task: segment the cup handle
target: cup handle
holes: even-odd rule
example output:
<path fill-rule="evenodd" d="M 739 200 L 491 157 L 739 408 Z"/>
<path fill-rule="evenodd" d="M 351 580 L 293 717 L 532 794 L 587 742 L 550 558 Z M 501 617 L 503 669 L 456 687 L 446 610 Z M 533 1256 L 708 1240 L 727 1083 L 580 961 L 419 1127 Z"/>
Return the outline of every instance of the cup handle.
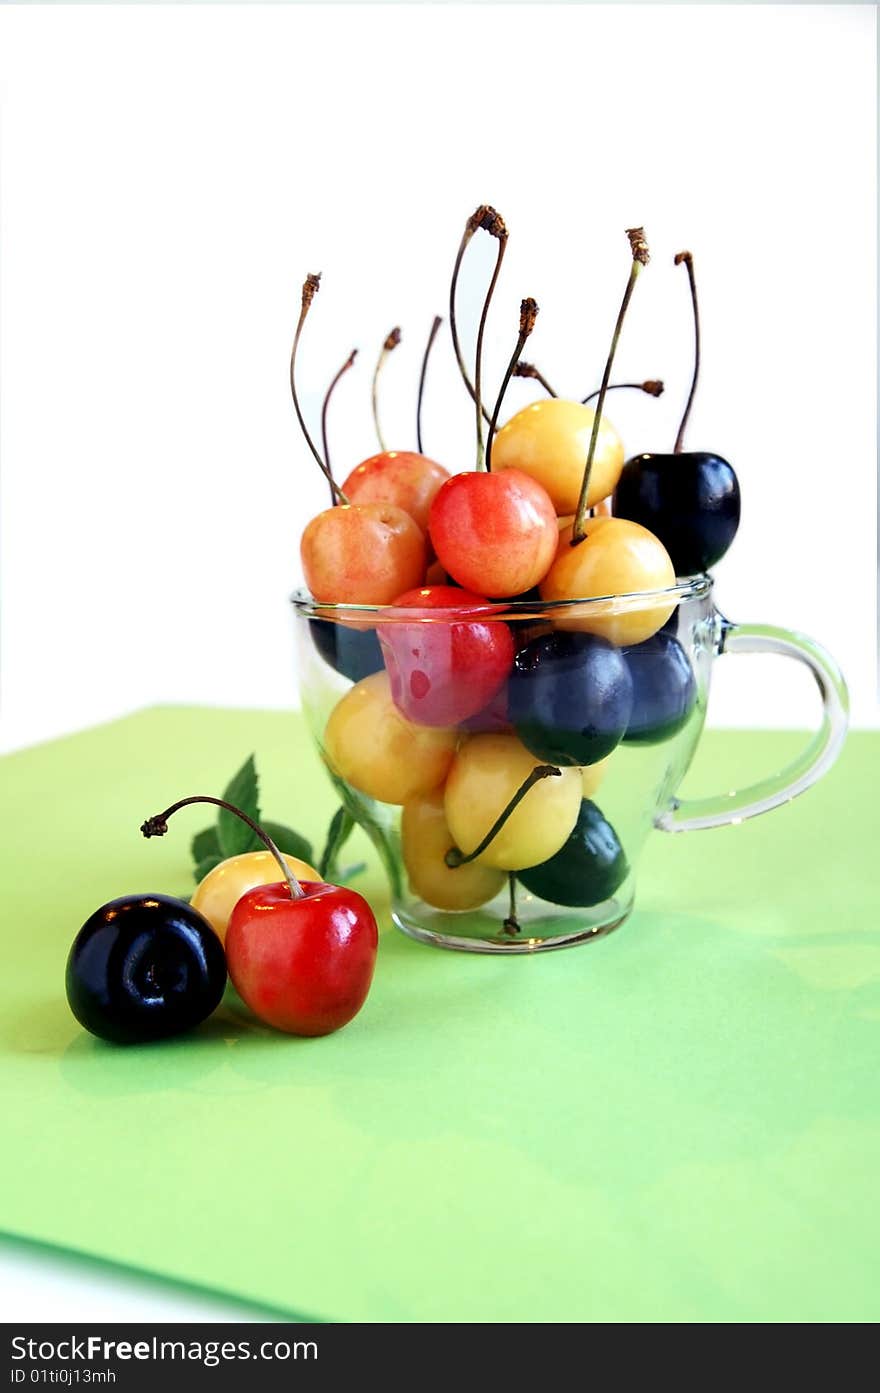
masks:
<path fill-rule="evenodd" d="M 775 653 L 798 659 L 812 672 L 822 696 L 823 716 L 820 728 L 797 758 L 781 771 L 739 790 L 701 799 L 671 799 L 669 805 L 655 820 L 655 827 L 674 833 L 734 824 L 772 809 L 790 800 L 808 788 L 827 772 L 840 752 L 847 732 L 849 703 L 846 684 L 834 660 L 821 646 L 802 634 L 773 626 L 731 623 L 718 613 L 716 653 Z"/>

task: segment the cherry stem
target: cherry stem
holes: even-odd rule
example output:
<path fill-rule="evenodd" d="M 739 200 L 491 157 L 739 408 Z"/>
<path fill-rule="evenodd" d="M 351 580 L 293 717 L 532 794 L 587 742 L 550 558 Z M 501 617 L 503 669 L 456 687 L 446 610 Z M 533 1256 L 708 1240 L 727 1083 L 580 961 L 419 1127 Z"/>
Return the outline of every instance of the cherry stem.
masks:
<path fill-rule="evenodd" d="M 514 811 L 533 786 L 545 778 L 561 776 L 561 768 L 546 764 L 536 766 L 530 773 L 482 840 L 472 852 L 466 855 L 458 848 L 453 846 L 445 855 L 445 863 L 449 868 L 454 869 L 473 861 L 483 853 L 502 829 Z"/>
<path fill-rule="evenodd" d="M 555 398 L 559 396 L 535 365 L 527 362 L 518 362 L 514 369 L 513 376 L 521 378 L 528 378 L 537 380 L 550 397 Z"/>
<path fill-rule="evenodd" d="M 480 205 L 467 221 L 455 260 L 450 286 L 449 301 L 449 318 L 454 351 L 460 374 L 472 401 L 476 402 L 475 388 L 471 382 L 464 361 L 458 334 L 455 304 L 458 279 L 464 254 L 475 232 L 479 229 L 486 230 L 501 243 L 506 242 L 507 232 L 503 220 L 497 212 L 488 205 Z M 489 413 L 481 406 L 482 415 L 488 423 Z"/>
<path fill-rule="evenodd" d="M 186 806 L 202 803 L 212 804 L 233 814 L 242 820 L 259 838 L 273 855 L 279 866 L 290 891 L 292 899 L 304 898 L 305 893 L 299 881 L 290 869 L 275 843 L 261 827 L 239 808 L 225 800 L 207 795 L 198 795 L 185 798 L 173 804 L 161 813 L 149 818 L 142 824 L 140 829 L 144 837 L 164 836 L 168 829 L 167 824 L 171 816 Z"/>
<path fill-rule="evenodd" d="M 638 390 L 655 398 L 661 396 L 666 388 L 663 380 L 647 380 L 640 383 L 609 383 L 607 391 L 626 389 Z M 582 404 L 587 404 L 599 395 L 600 389 L 597 389 L 582 400 Z"/>
<path fill-rule="evenodd" d="M 699 375 L 701 358 L 701 338 L 699 310 L 692 254 L 688 251 L 681 251 L 674 256 L 674 265 L 685 264 L 688 275 L 693 310 L 694 332 L 694 369 L 690 391 L 678 431 L 673 451 L 676 455 L 682 451 L 684 435 L 694 399 Z"/>
<path fill-rule="evenodd" d="M 475 357 L 474 393 L 476 416 L 476 469 L 481 470 L 484 462 L 483 435 L 482 370 L 483 339 L 490 305 L 498 279 L 507 242 L 506 230 L 503 238 L 499 238 L 495 265 L 484 301 L 478 328 Z"/>
<path fill-rule="evenodd" d="M 504 396 L 511 378 L 527 340 L 533 330 L 539 309 L 535 300 L 530 297 L 521 301 L 519 336 L 512 356 L 508 365 L 494 409 L 489 427 L 486 448 L 485 468 L 487 472 L 491 472 L 491 456 L 493 440 L 496 432 L 498 419 Z"/>
<path fill-rule="evenodd" d="M 335 498 L 344 504 L 348 504 L 348 499 L 335 482 L 327 464 L 316 448 L 305 423 L 298 399 L 295 378 L 295 366 L 299 343 L 306 317 L 314 296 L 320 287 L 320 273 L 314 274 L 309 273 L 303 285 L 300 316 L 296 328 L 290 359 L 290 386 L 294 407 L 299 425 L 311 452 L 325 477 Z"/>
<path fill-rule="evenodd" d="M 372 378 L 372 411 L 375 428 L 381 451 L 387 451 L 380 424 L 378 409 L 378 382 L 381 371 L 388 356 L 401 342 L 401 331 L 400 327 L 394 327 L 385 338 Z"/>
<path fill-rule="evenodd" d="M 321 420 L 322 444 L 326 464 L 332 478 L 332 467 L 328 445 L 327 424 L 328 409 L 332 395 L 339 381 L 352 368 L 359 349 L 355 348 L 333 378 L 328 388 L 322 405 Z M 331 485 L 331 505 L 335 506 L 338 501 L 333 487 Z"/>
<path fill-rule="evenodd" d="M 638 275 L 649 259 L 649 251 L 642 227 L 627 230 L 633 257 L 630 273 L 619 311 L 600 388 L 593 422 L 589 447 L 571 539 L 572 547 L 584 541 L 588 509 L 588 489 L 606 394 L 608 390 L 611 371 L 622 326 Z"/>
<path fill-rule="evenodd" d="M 506 932 L 513 934 L 521 934 L 521 927 L 517 915 L 516 892 L 516 876 L 514 872 L 509 872 L 509 910 L 508 915 L 503 922 L 503 927 Z"/>
<path fill-rule="evenodd" d="M 423 453 L 422 429 L 422 408 L 428 361 L 437 335 L 442 323 L 441 316 L 435 316 L 431 328 L 423 356 L 418 389 L 416 426 L 417 446 L 419 453 Z"/>

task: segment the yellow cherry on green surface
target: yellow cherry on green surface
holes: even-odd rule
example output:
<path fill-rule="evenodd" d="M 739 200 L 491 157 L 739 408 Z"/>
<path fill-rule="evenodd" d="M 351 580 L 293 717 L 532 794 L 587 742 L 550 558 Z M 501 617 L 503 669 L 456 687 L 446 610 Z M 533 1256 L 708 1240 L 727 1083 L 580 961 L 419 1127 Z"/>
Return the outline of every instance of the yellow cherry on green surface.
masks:
<path fill-rule="evenodd" d="M 541 598 L 546 601 L 614 597 L 669 589 L 675 585 L 674 566 L 663 544 L 644 527 L 621 518 L 603 516 L 586 520 L 584 541 L 575 546 L 571 546 L 571 527 L 561 530 L 555 561 L 540 586 Z M 619 646 L 632 645 L 645 641 L 661 628 L 676 607 L 675 599 L 653 599 L 613 614 L 610 604 L 596 613 L 584 612 L 572 617 L 565 616 L 554 621 L 559 628 L 596 633 Z"/>
<path fill-rule="evenodd" d="M 497 433 L 492 448 L 492 471 L 515 468 L 529 475 L 541 484 L 549 494 L 558 515 L 573 514 L 577 508 L 595 415 L 593 408 L 578 402 L 549 398 L 534 403 L 515 414 Z M 624 463 L 623 445 L 613 426 L 602 417 L 590 476 L 588 506 L 598 503 L 614 491 Z"/>
<path fill-rule="evenodd" d="M 443 783 L 455 752 L 459 733 L 450 728 L 420 726 L 405 718 L 393 702 L 388 674 L 383 670 L 361 680 L 344 695 L 331 712 L 324 734 L 323 750 L 332 770 L 359 791 L 381 802 L 401 805 L 415 795 L 428 793 Z"/>
<path fill-rule="evenodd" d="M 216 865 L 199 883 L 191 898 L 191 905 L 203 915 L 220 938 L 224 942 L 230 916 L 238 900 L 247 892 L 261 885 L 272 884 L 282 879 L 277 861 L 267 849 L 232 856 Z M 298 858 L 283 853 L 285 862 L 298 880 L 320 882 L 321 878 L 317 870 Z"/>
<path fill-rule="evenodd" d="M 446 783 L 444 801 L 446 819 L 456 847 L 468 856 L 481 842 L 534 769 L 541 764 L 514 735 L 486 734 L 470 737 L 456 753 Z M 564 845 L 577 820 L 581 801 L 581 771 L 574 766 L 534 784 L 475 863 L 512 871 L 544 862 Z"/>
<path fill-rule="evenodd" d="M 401 822 L 402 853 L 410 885 L 414 893 L 430 905 L 443 910 L 460 911 L 479 907 L 494 897 L 502 888 L 507 880 L 504 872 L 477 861 L 452 869 L 446 864 L 445 857 L 454 844 L 445 816 L 444 793 L 441 789 L 425 795 L 419 795 L 405 802 Z"/>

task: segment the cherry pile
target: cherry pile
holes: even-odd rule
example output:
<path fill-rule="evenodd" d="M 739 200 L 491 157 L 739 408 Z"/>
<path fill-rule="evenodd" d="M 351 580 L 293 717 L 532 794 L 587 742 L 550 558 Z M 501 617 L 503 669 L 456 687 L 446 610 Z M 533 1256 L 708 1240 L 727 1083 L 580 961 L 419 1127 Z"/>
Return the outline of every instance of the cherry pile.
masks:
<path fill-rule="evenodd" d="M 330 489 L 331 505 L 308 522 L 301 541 L 302 572 L 316 605 L 380 607 L 312 618 L 311 636 L 323 660 L 353 683 L 330 714 L 323 737 L 323 752 L 333 772 L 367 797 L 402 807 L 402 852 L 413 892 L 438 909 L 461 910 L 484 904 L 511 883 L 510 933 L 517 932 L 512 878 L 544 900 L 574 906 L 594 906 L 611 896 L 629 872 L 617 835 L 593 800 L 617 745 L 665 742 L 681 731 L 696 703 L 696 681 L 687 653 L 676 636 L 676 581 L 715 566 L 731 544 L 739 523 L 740 495 L 734 469 L 717 454 L 682 451 L 700 366 L 700 325 L 692 256 L 686 251 L 674 259 L 687 268 L 694 316 L 695 352 L 693 380 L 674 450 L 626 459 L 620 438 L 604 414 L 607 392 L 628 385 L 659 396 L 663 383 L 612 384 L 612 366 L 630 298 L 650 255 L 642 228 L 628 230 L 631 265 L 600 388 L 584 400 L 559 399 L 539 370 L 521 360 L 539 312 L 534 299 L 522 300 L 518 338 L 491 411 L 484 398 L 483 348 L 489 308 L 509 235 L 500 215 L 484 204 L 468 219 L 454 265 L 448 306 L 453 350 L 474 411 L 476 467 L 453 472 L 422 453 L 421 405 L 428 360 L 441 320 L 435 318 L 422 366 L 416 452 L 387 450 L 378 421 L 377 382 L 385 358 L 401 340 L 397 328 L 386 339 L 373 376 L 373 407 L 381 448 L 336 483 L 327 449 L 326 410 L 335 385 L 355 360 L 352 353 L 330 385 L 322 416 L 322 452 L 307 428 L 297 396 L 296 361 L 304 324 L 321 279 L 307 276 L 290 362 L 291 390 L 300 427 Z M 496 240 L 496 261 L 479 322 L 472 378 L 465 362 L 456 322 L 456 288 L 464 253 L 479 230 Z M 546 394 L 499 425 L 506 388 L 512 376 L 537 380 Z M 644 597 L 631 605 L 566 608 L 567 602 L 635 595 Z"/>

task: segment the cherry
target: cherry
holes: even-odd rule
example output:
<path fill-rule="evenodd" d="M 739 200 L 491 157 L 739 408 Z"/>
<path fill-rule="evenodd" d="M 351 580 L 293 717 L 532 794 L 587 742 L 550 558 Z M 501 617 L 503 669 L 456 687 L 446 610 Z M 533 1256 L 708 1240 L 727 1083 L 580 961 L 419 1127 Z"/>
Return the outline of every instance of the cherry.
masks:
<path fill-rule="evenodd" d="M 341 622 L 311 618 L 308 623 L 313 643 L 323 659 L 335 670 L 353 682 L 358 682 L 364 677 L 381 670 L 384 665 L 382 653 L 375 630 L 371 628 L 354 628 Z"/>
<path fill-rule="evenodd" d="M 304 438 L 341 507 L 332 507 L 311 519 L 302 536 L 300 552 L 305 580 L 315 599 L 325 603 L 374 604 L 388 603 L 394 595 L 421 582 L 428 559 L 423 534 L 413 519 L 403 509 L 382 501 L 351 506 L 345 492 L 337 485 L 326 461 L 321 457 L 309 433 L 298 400 L 295 371 L 298 348 L 305 320 L 320 283 L 320 275 L 308 274 L 303 286 L 300 312 L 290 357 L 290 385 L 294 407 Z"/>
<path fill-rule="evenodd" d="M 352 470 L 343 484 L 343 490 L 353 504 L 380 503 L 391 504 L 406 512 L 424 533 L 427 529 L 429 509 L 440 487 L 449 476 L 449 472 L 440 464 L 419 453 L 408 451 L 384 451 L 365 460 Z"/>
<path fill-rule="evenodd" d="M 497 471 L 515 468 L 533 477 L 546 489 L 559 515 L 573 514 L 578 504 L 583 473 L 596 413 L 589 405 L 556 398 L 547 398 L 533 403 L 516 413 L 499 431 L 493 445 L 492 466 Z M 613 426 L 602 418 L 593 463 L 587 501 L 590 507 L 613 492 L 624 463 L 623 445 Z"/>
<path fill-rule="evenodd" d="M 558 627 L 594 632 L 619 645 L 637 644 L 648 638 L 666 622 L 677 605 L 662 594 L 675 585 L 675 575 L 671 560 L 661 542 L 642 526 L 621 518 L 598 516 L 584 522 L 582 543 L 572 545 L 573 527 L 564 528 L 560 533 L 556 560 L 539 588 L 544 601 L 610 597 L 607 605 L 597 604 L 561 616 L 555 621 Z M 615 604 L 613 598 L 642 592 L 661 592 L 657 596 L 637 603 L 631 607 Z"/>
<path fill-rule="evenodd" d="M 628 876 L 629 867 L 617 834 L 594 803 L 584 798 L 581 804 L 576 823 L 566 842 L 555 854 L 543 863 L 519 872 L 518 878 L 522 885 L 533 894 L 552 903 L 575 907 L 592 907 L 610 898 Z"/>
<path fill-rule="evenodd" d="M 390 603 L 395 595 L 420 583 L 425 573 L 427 553 L 423 534 L 409 514 L 391 504 L 376 502 L 327 509 L 313 517 L 306 526 L 301 539 L 301 560 L 306 583 L 313 597 L 320 603 L 378 605 Z"/>
<path fill-rule="evenodd" d="M 540 582 L 549 570 L 556 550 L 558 531 L 555 509 L 544 487 L 519 470 L 511 469 L 498 473 L 477 472 L 456 474 L 445 482 L 436 495 L 429 514 L 429 534 L 438 559 L 450 576 L 467 590 L 502 597 L 519 595 Z"/>
<path fill-rule="evenodd" d="M 508 710 L 516 735 L 533 755 L 550 763 L 566 766 L 589 766 L 603 759 L 620 743 L 630 719 L 633 700 L 633 682 L 622 653 L 604 638 L 593 634 L 556 631 L 537 637 L 517 653 L 508 688 Z"/>
<path fill-rule="evenodd" d="M 277 881 L 279 868 L 269 849 L 243 853 L 229 857 L 217 864 L 198 884 L 191 898 L 191 906 L 204 916 L 222 942 L 225 938 L 232 910 L 243 894 L 259 886 Z M 321 878 L 315 868 L 296 857 L 282 853 L 287 868 L 300 880 L 317 881 Z"/>
<path fill-rule="evenodd" d="M 696 390 L 700 365 L 700 323 L 692 256 L 688 251 L 676 254 L 675 264 L 685 264 L 688 272 L 693 309 L 695 338 L 694 370 L 690 392 L 672 454 L 643 454 L 626 461 L 613 498 L 613 514 L 641 523 L 659 537 L 670 554 L 677 576 L 704 572 L 717 563 L 728 550 L 739 527 L 741 504 L 739 484 L 731 464 L 712 452 L 682 452 L 684 434 Z"/>
<path fill-rule="evenodd" d="M 454 844 L 445 816 L 443 790 L 413 797 L 404 806 L 401 821 L 401 848 L 411 890 L 427 903 L 439 909 L 458 911 L 476 908 L 493 898 L 505 884 L 505 872 L 477 861 L 451 869 L 444 859 Z"/>
<path fill-rule="evenodd" d="M 360 792 L 380 802 L 402 804 L 415 795 L 432 791 L 444 782 L 455 752 L 458 737 L 454 730 L 416 725 L 405 717 L 393 702 L 388 674 L 383 671 L 362 679 L 341 698 L 330 714 L 323 737 L 323 752 L 331 770 Z"/>
<path fill-rule="evenodd" d="M 669 739 L 680 731 L 686 723 L 696 703 L 697 689 L 693 670 L 683 647 L 672 634 L 661 630 L 643 643 L 623 650 L 623 657 L 632 680 L 633 694 L 632 710 L 623 741 L 632 744 L 655 744 Z"/>
<path fill-rule="evenodd" d="M 226 964 L 221 942 L 204 916 L 184 901 L 162 894 L 141 894 L 114 899 L 94 912 L 81 928 L 70 950 L 66 973 L 66 993 L 73 1015 L 86 1030 L 103 1039 L 124 1045 L 147 1042 L 189 1030 L 207 1018 L 219 1004 L 226 984 Z"/>
<path fill-rule="evenodd" d="M 323 1036 L 348 1023 L 363 1006 L 372 980 L 378 944 L 377 924 L 364 897 L 349 889 L 315 881 L 300 882 L 267 834 L 239 809 L 223 800 L 207 796 L 185 798 L 142 824 L 143 836 L 165 835 L 169 818 L 182 808 L 200 802 L 212 803 L 237 815 L 262 839 L 281 871 L 281 880 L 248 890 L 234 905 L 226 934 L 226 957 L 231 978 L 240 996 L 259 1019 L 281 1031 L 302 1036 Z M 207 929 L 221 955 L 219 940 Z"/>
<path fill-rule="evenodd" d="M 394 608 L 412 608 L 419 611 L 417 622 L 411 624 L 394 620 L 379 627 L 379 638 L 395 704 L 408 719 L 425 726 L 454 727 L 483 709 L 502 688 L 513 664 L 514 646 L 510 630 L 503 621 L 491 618 L 493 607 L 485 598 L 454 587 L 432 586 L 409 591 L 395 598 Z M 445 612 L 434 622 L 424 620 L 421 611 L 455 611 L 455 619 Z M 456 616 L 481 616 L 461 623 Z"/>

